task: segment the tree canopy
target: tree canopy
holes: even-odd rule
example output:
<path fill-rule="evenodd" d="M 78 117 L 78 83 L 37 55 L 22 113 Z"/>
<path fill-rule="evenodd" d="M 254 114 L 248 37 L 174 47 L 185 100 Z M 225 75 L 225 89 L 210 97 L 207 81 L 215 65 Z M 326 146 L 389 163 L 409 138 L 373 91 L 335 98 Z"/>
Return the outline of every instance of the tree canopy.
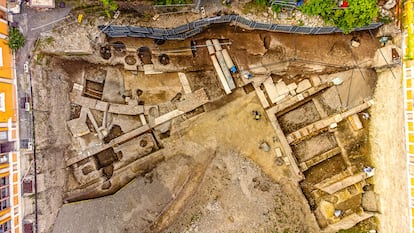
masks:
<path fill-rule="evenodd" d="M 18 49 L 23 47 L 25 43 L 25 39 L 23 35 L 18 28 L 10 27 L 9 30 L 9 39 L 8 44 L 9 46 L 13 51 L 18 50 Z"/>

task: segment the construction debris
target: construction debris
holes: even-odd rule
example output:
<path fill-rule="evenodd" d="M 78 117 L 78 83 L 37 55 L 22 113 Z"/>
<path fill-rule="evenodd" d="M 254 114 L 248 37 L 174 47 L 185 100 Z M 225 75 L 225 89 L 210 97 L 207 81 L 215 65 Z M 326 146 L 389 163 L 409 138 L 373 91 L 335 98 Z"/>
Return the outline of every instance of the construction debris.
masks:
<path fill-rule="evenodd" d="M 268 143 L 266 142 L 262 142 L 259 146 L 260 149 L 266 152 L 269 152 L 270 151 L 270 147 Z"/>

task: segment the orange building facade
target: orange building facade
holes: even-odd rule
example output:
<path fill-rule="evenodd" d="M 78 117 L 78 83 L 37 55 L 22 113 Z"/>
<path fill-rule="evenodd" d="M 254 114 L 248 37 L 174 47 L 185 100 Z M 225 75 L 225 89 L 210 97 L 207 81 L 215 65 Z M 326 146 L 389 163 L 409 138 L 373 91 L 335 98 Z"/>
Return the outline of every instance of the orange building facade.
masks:
<path fill-rule="evenodd" d="M 16 88 L 13 81 L 12 53 L 7 44 L 7 40 L 8 22 L 0 18 L 0 233 L 16 233 L 21 232 L 20 207 L 21 198 L 20 165 L 18 147 L 18 130 L 17 111 Z M 0 11 L 3 9 L 0 6 Z"/>

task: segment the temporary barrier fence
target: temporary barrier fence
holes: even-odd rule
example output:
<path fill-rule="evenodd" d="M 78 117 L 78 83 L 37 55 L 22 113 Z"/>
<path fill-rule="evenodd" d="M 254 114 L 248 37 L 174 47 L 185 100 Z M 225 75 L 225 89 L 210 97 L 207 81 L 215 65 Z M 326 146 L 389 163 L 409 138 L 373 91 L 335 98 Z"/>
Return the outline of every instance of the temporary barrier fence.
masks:
<path fill-rule="evenodd" d="M 179 26 L 175 28 L 155 28 L 151 27 L 129 26 L 112 25 L 106 26 L 98 26 L 99 29 L 109 37 L 133 37 L 148 38 L 166 40 L 184 40 L 200 33 L 206 28 L 214 24 L 231 23 L 253 30 L 260 30 L 287 33 L 310 34 L 329 34 L 342 32 L 338 27 L 312 27 L 285 25 L 273 24 L 257 22 L 238 15 L 221 15 L 223 16 L 218 16 L 196 20 L 187 24 Z M 373 23 L 371 24 L 360 28 L 356 28 L 352 31 L 372 30 L 376 29 L 382 25 L 382 23 Z"/>

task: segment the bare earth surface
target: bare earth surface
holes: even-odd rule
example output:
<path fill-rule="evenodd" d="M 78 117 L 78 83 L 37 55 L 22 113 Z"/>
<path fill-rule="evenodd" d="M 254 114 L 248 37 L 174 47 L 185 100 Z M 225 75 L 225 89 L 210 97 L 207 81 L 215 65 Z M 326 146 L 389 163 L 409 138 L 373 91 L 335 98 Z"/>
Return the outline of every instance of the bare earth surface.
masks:
<path fill-rule="evenodd" d="M 299 188 L 288 181 L 289 172 L 285 166 L 275 166 L 273 153 L 268 153 L 258 149 L 258 145 L 263 140 L 269 140 L 270 146 L 273 130 L 267 120 L 255 121 L 251 114 L 252 109 L 262 109 L 255 94 L 251 93 L 228 104 L 219 109 L 204 114 L 182 131 L 177 131 L 165 145 L 171 152 L 168 159 L 144 177 L 139 177 L 113 196 L 66 205 L 61 210 L 53 232 L 109 232 L 147 232 L 239 232 L 242 228 L 244 232 L 282 232 L 287 230 L 291 232 L 318 232 L 315 220 L 304 197 Z M 241 123 L 245 127 L 235 127 Z M 258 165 L 254 164 L 253 159 Z"/>
<path fill-rule="evenodd" d="M 409 214 L 407 172 L 405 157 L 404 143 L 404 126 L 402 81 L 400 68 L 394 68 L 393 71 L 398 79 L 394 79 L 389 71 L 379 74 L 375 95 L 376 102 L 370 110 L 372 115 L 370 127 L 370 138 L 373 162 L 376 168 L 374 177 L 375 181 L 375 191 L 380 194 L 380 208 L 381 214 L 377 215 L 379 222 L 379 232 L 409 232 Z"/>
<path fill-rule="evenodd" d="M 63 203 L 62 197 L 65 189 L 66 176 L 64 158 L 71 151 L 62 149 L 70 146 L 70 138 L 69 132 L 65 130 L 63 123 L 67 120 L 66 118 L 70 113 L 70 107 L 67 95 L 62 95 L 62 92 L 67 92 L 69 87 L 67 82 L 62 80 L 60 76 L 53 74 L 48 75 L 47 73 L 40 70 L 40 66 L 37 66 L 38 70 L 33 74 L 33 89 L 38 90 L 34 100 L 36 142 L 37 150 L 37 163 L 39 175 L 38 174 L 39 208 L 39 232 L 50 232 L 56 217 L 59 209 Z"/>

